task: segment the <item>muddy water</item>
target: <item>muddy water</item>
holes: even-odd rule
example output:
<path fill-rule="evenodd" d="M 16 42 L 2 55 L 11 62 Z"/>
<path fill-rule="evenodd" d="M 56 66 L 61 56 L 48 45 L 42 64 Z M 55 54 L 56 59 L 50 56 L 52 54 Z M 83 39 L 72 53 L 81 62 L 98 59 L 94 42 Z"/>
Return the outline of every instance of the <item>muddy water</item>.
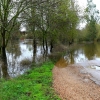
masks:
<path fill-rule="evenodd" d="M 16 42 L 12 42 L 8 45 L 6 53 L 7 53 L 7 57 L 8 67 L 6 68 L 1 65 L 2 64 L 0 61 L 0 77 L 15 77 L 22 74 L 28 70 L 30 69 L 31 63 L 31 62 L 38 63 L 45 61 L 48 57 L 47 56 L 43 54 L 43 50 L 42 46 L 38 45 L 37 48 L 36 52 L 34 55 L 34 50 L 32 44 L 32 40 L 23 40 L 25 41 L 21 41 L 14 43 Z M 100 62 L 99 59 L 100 61 L 100 43 L 96 43 L 94 44 L 83 44 L 73 45 L 67 52 L 66 50 L 66 54 L 56 63 L 57 66 L 61 68 L 61 67 L 63 68 L 67 66 L 69 64 L 79 64 L 83 65 L 83 67 L 90 71 L 91 70 L 89 69 L 97 71 L 96 70 L 96 68 L 92 69 L 90 66 L 89 68 L 90 64 L 91 63 L 87 63 L 89 64 L 85 63 L 91 60 L 96 60 L 96 62 Z M 21 62 L 27 62 L 24 60 L 28 60 L 29 64 L 23 65 L 22 66 Z M 55 59 L 56 59 L 60 58 L 58 56 L 56 57 L 55 55 Z M 48 54 L 50 54 L 50 50 L 48 50 Z M 96 65 L 98 64 L 93 64 Z M 99 72 L 100 74 L 100 71 Z"/>
<path fill-rule="evenodd" d="M 83 71 L 83 69 L 79 72 L 84 73 L 88 73 L 92 75 L 93 77 L 90 79 L 92 80 L 96 83 L 100 85 L 100 43 L 92 43 L 90 44 L 84 44 L 74 45 L 71 47 L 70 48 L 67 52 L 64 57 L 59 60 L 56 65 L 57 66 L 61 68 L 67 67 L 69 64 L 74 64 L 76 66 L 81 66 L 85 69 Z"/>
<path fill-rule="evenodd" d="M 42 46 L 38 45 L 37 44 L 37 49 L 35 54 L 34 55 L 34 50 L 32 44 L 32 40 L 24 40 L 22 41 L 16 42 L 14 41 L 10 43 L 9 44 L 6 51 L 7 56 L 7 60 L 8 66 L 7 68 L 3 66 L 2 62 L 0 62 L 0 77 L 5 77 L 3 78 L 10 77 L 15 77 L 24 73 L 31 68 L 31 64 L 32 62 L 36 63 L 40 63 L 46 60 L 47 58 L 48 57 L 43 54 L 43 50 Z M 50 53 L 49 49 L 48 52 L 49 53 Z"/>
<path fill-rule="evenodd" d="M 63 58 L 62 58 L 54 65 L 60 68 L 65 68 L 68 64 L 68 62 Z"/>

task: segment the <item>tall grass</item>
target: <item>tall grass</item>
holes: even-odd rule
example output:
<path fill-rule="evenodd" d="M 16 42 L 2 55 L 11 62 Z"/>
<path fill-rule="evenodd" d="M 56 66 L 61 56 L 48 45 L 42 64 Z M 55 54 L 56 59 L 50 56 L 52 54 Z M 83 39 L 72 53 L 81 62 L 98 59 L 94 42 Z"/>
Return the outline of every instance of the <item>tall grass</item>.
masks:
<path fill-rule="evenodd" d="M 58 96 L 55 93 L 52 87 L 52 69 L 54 65 L 52 62 L 45 62 L 45 63 L 41 65 L 43 66 L 34 67 L 34 69 L 29 71 L 25 74 L 14 79 L 6 80 L 1 79 L 0 82 L 0 100 L 60 100 Z"/>

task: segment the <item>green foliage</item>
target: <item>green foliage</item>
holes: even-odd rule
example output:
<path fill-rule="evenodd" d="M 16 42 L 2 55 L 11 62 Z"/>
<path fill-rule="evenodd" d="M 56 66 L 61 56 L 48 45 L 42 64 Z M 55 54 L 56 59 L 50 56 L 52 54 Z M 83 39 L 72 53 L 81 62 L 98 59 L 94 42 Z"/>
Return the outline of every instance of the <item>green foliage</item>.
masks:
<path fill-rule="evenodd" d="M 24 38 L 29 39 L 33 39 L 33 34 L 32 33 L 28 33 L 26 37 Z"/>
<path fill-rule="evenodd" d="M 89 41 L 94 41 L 96 38 L 97 33 L 96 24 L 94 19 L 90 20 L 90 22 L 88 26 L 86 27 L 88 27 L 88 31 L 87 38 Z"/>
<path fill-rule="evenodd" d="M 27 12 L 27 9 L 26 12 L 26 16 L 28 20 L 26 21 L 29 33 L 33 33 L 33 38 L 37 39 L 38 37 L 38 36 L 42 38 L 41 40 L 42 42 L 44 38 L 44 42 L 46 42 L 46 40 L 51 41 L 54 43 L 58 41 L 70 41 L 75 38 L 76 34 L 76 28 L 79 21 L 78 11 L 79 13 L 79 11 L 77 3 L 73 0 L 47 0 L 49 1 L 42 2 L 42 3 L 38 1 L 35 3 L 33 4 L 31 1 L 30 7 Z M 42 31 L 40 32 L 36 33 L 38 32 L 35 31 Z M 24 13 L 23 15 L 25 15 Z"/>
<path fill-rule="evenodd" d="M 60 100 L 57 95 L 56 96 L 52 87 L 52 71 L 51 73 L 53 66 L 54 66 L 52 62 L 47 62 L 45 63 L 40 67 L 34 68 L 33 70 L 29 71 L 24 75 L 17 78 L 13 79 L 7 81 L 3 80 L 0 81 L 0 100 Z"/>
<path fill-rule="evenodd" d="M 87 34 L 87 40 L 90 41 L 95 41 L 96 39 L 97 34 L 97 30 L 96 25 L 99 19 L 98 13 L 99 15 L 98 9 L 97 11 L 96 6 L 97 5 L 93 4 L 92 0 L 87 0 L 88 5 L 87 3 L 87 5 L 85 17 L 87 21 L 87 31 L 88 29 Z"/>
<path fill-rule="evenodd" d="M 97 37 L 96 36 L 97 41 L 100 41 L 100 24 L 96 24 L 97 30 L 98 30 Z"/>
<path fill-rule="evenodd" d="M 60 1 L 60 6 L 59 4 L 57 10 L 58 8 L 57 13 L 55 16 L 55 21 L 53 21 L 57 23 L 56 24 L 54 28 L 55 28 L 59 36 L 59 39 L 62 40 L 71 41 L 75 39 L 76 33 L 76 28 L 79 20 L 78 13 L 78 6 L 72 1 L 74 0 L 64 0 Z"/>
<path fill-rule="evenodd" d="M 0 0 L 0 29 L 1 39 L 3 43 L 2 42 L 2 46 L 6 47 L 8 43 L 8 41 L 9 41 L 11 36 L 13 35 L 11 34 L 15 32 L 14 28 L 15 29 L 17 29 L 18 31 L 20 24 L 18 21 L 18 18 L 19 16 L 24 10 L 25 9 L 28 7 L 25 5 L 26 1 L 22 0 L 18 1 L 18 2 L 10 0 Z"/>

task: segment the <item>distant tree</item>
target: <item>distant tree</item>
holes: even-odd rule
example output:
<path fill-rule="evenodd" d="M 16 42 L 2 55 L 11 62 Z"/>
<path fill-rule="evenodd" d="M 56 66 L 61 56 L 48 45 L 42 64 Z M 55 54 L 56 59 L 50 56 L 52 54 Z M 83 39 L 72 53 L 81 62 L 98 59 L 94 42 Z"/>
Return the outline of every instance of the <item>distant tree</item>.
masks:
<path fill-rule="evenodd" d="M 63 42 L 63 43 L 65 42 L 69 42 L 69 44 L 73 43 L 76 35 L 76 28 L 78 24 L 79 20 L 79 16 L 78 12 L 79 12 L 77 3 L 73 0 L 61 0 L 60 2 L 59 0 L 58 6 L 55 8 L 57 8 L 56 11 L 57 11 L 54 17 L 55 17 L 55 19 L 53 23 L 54 23 L 54 27 L 57 32 L 59 36 L 59 40 Z"/>
<path fill-rule="evenodd" d="M 24 23 L 26 27 L 26 29 L 29 35 L 31 35 L 31 37 L 33 40 L 34 54 L 36 51 L 36 44 L 37 34 L 35 32 L 36 28 L 36 24 L 37 18 L 36 14 L 37 8 L 36 10 L 37 4 L 38 1 L 32 0 L 29 2 L 29 6 L 30 5 L 21 15 L 23 21 L 24 19 Z"/>
<path fill-rule="evenodd" d="M 71 43 L 74 41 L 76 30 L 77 25 L 79 20 L 78 11 L 78 6 L 75 1 L 76 0 L 45 0 L 37 1 L 33 0 L 34 3 L 31 2 L 30 7 L 26 10 L 24 14 L 21 14 L 25 17 L 26 16 L 26 22 L 28 29 L 33 35 L 33 40 L 36 40 L 37 36 L 37 31 L 38 33 L 38 34 L 41 38 L 44 51 L 48 49 L 48 45 L 49 43 L 51 48 L 50 50 L 52 51 L 53 46 L 56 41 L 67 41 Z M 35 42 L 33 43 L 34 45 L 35 43 Z M 34 46 L 35 49 L 35 44 Z M 26 15 L 25 14 L 26 12 Z M 42 32 L 39 32 L 40 31 Z"/>
<path fill-rule="evenodd" d="M 42 36 L 42 42 L 43 47 L 44 51 L 47 49 L 48 49 L 48 45 L 47 41 L 48 43 L 47 39 L 48 35 L 47 32 L 48 34 L 50 27 L 49 29 L 50 19 L 50 14 L 52 13 L 50 13 L 52 5 L 53 5 L 52 2 L 54 1 L 50 0 L 45 0 L 37 1 L 35 2 L 34 0 L 30 2 L 30 7 L 24 12 L 25 13 L 21 15 L 24 16 L 26 20 L 26 24 L 28 28 L 27 28 L 29 32 L 33 34 L 33 45 L 35 50 L 36 46 L 36 42 L 37 36 Z M 37 31 L 42 31 L 38 33 L 40 33 L 40 34 L 36 34 L 39 32 Z M 41 34 L 42 33 L 42 35 Z"/>
<path fill-rule="evenodd" d="M 98 40 L 96 41 L 100 41 L 100 24 L 97 24 L 96 26 L 98 31 L 96 39 Z"/>
<path fill-rule="evenodd" d="M 93 4 L 92 0 L 87 0 L 88 5 L 87 3 L 87 5 L 85 17 L 87 21 L 87 29 L 88 31 L 87 36 L 87 40 L 91 41 L 95 41 L 97 34 L 97 30 L 96 25 L 99 19 L 99 12 L 96 8 L 96 6 L 97 5 Z"/>

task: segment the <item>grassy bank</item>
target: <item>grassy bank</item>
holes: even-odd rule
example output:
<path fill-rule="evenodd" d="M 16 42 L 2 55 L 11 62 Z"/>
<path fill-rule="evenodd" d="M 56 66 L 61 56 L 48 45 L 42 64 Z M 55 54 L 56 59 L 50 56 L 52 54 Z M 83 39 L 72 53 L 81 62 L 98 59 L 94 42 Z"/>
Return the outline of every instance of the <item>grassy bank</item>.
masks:
<path fill-rule="evenodd" d="M 54 66 L 52 62 L 47 62 L 43 64 L 41 64 L 43 65 L 39 67 L 39 66 L 30 71 L 29 71 L 25 74 L 21 76 L 14 79 L 11 79 L 7 81 L 5 80 L 0 80 L 0 100 L 60 100 L 54 92 L 53 88 L 52 87 L 52 71 L 51 73 L 53 66 Z"/>

